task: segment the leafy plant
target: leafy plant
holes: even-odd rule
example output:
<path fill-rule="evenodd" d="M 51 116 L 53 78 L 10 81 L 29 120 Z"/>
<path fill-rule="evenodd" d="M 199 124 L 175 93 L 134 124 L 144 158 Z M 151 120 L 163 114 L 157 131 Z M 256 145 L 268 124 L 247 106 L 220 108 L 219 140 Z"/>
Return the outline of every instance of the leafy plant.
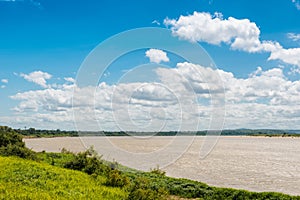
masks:
<path fill-rule="evenodd" d="M 128 177 L 122 174 L 119 170 L 115 169 L 113 169 L 108 172 L 106 184 L 107 186 L 120 187 L 122 188 L 128 186 L 130 183 L 130 181 Z"/>
<path fill-rule="evenodd" d="M 36 157 L 35 152 L 34 152 L 29 149 L 25 147 L 25 144 L 22 140 L 22 136 L 14 132 L 11 128 L 3 126 L 1 126 L 0 129 L 0 155 L 5 156 L 17 156 L 22 158 L 35 159 L 36 159 Z"/>
<path fill-rule="evenodd" d="M 162 187 L 155 188 L 150 185 L 149 179 L 145 178 L 139 178 L 139 177 L 134 180 L 134 183 L 132 188 L 131 188 L 128 199 L 131 200 L 160 200 L 167 199 L 168 194 L 167 190 L 166 190 Z"/>

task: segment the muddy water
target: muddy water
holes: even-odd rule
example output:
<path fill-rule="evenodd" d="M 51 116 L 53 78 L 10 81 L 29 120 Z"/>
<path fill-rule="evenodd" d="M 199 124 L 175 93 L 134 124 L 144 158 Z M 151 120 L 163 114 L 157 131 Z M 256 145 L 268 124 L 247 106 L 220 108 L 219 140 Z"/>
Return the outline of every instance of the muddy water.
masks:
<path fill-rule="evenodd" d="M 75 152 L 82 151 L 87 147 L 93 145 L 98 152 L 103 155 L 105 159 L 112 160 L 116 160 L 125 165 L 138 169 L 147 170 L 157 165 L 164 166 L 163 170 L 165 170 L 169 176 L 180 177 L 197 180 L 212 185 L 225 187 L 240 188 L 255 191 L 275 191 L 295 195 L 300 195 L 300 138 L 279 138 L 232 136 L 220 137 L 217 144 L 207 157 L 203 159 L 199 159 L 199 151 L 204 141 L 204 137 L 196 137 L 194 141 L 189 137 L 181 137 L 175 141 L 173 137 L 164 137 L 140 138 L 134 139 L 130 137 L 89 137 L 73 138 L 69 137 L 55 138 L 48 138 L 26 139 L 26 145 L 36 151 L 44 151 L 59 152 L 63 147 Z"/>

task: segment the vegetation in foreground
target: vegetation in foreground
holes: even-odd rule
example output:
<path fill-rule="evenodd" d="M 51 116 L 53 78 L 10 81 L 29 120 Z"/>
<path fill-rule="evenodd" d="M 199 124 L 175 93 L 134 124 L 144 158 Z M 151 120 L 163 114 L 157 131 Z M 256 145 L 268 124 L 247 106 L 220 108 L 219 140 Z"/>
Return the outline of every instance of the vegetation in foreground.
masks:
<path fill-rule="evenodd" d="M 76 154 L 63 150 L 62 153 L 48 153 L 44 152 L 36 153 L 26 148 L 20 136 L 11 129 L 0 129 L 0 199 L 129 199 L 136 200 L 169 199 L 175 199 L 178 197 L 204 199 L 289 199 L 300 199 L 300 196 L 295 197 L 279 193 L 267 192 L 260 193 L 234 189 L 212 187 L 202 183 L 185 179 L 178 179 L 165 176 L 165 173 L 157 167 L 150 172 L 143 172 L 129 169 L 116 163 L 112 163 L 104 161 L 92 149 Z"/>
<path fill-rule="evenodd" d="M 41 199 L 45 200 L 60 199 L 109 199 L 107 200 L 116 199 L 126 199 L 127 193 L 120 188 L 116 188 L 108 187 L 103 184 L 105 178 L 101 176 L 94 178 L 80 171 L 70 170 L 52 166 L 45 163 L 40 163 L 28 160 L 26 160 L 14 157 L 0 157 L 0 166 L 1 170 L 0 175 L 0 199 Z"/>

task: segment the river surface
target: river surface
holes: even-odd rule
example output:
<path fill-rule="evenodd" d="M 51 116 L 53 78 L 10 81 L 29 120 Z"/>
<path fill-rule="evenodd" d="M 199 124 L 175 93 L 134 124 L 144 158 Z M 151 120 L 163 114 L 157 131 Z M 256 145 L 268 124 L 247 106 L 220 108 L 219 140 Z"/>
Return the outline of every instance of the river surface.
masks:
<path fill-rule="evenodd" d="M 199 158 L 199 152 L 206 139 L 202 136 L 196 137 L 183 136 L 177 137 L 162 137 L 157 137 L 142 138 L 124 137 L 73 137 L 45 138 L 25 139 L 26 146 L 36 151 L 60 152 L 63 147 L 74 152 L 83 151 L 88 147 L 93 145 L 99 154 L 103 155 L 103 158 L 109 160 L 115 160 L 124 165 L 138 169 L 144 170 L 148 170 L 158 165 L 170 176 L 175 177 L 181 177 L 204 182 L 210 185 L 245 189 L 253 191 L 274 191 L 281 192 L 293 195 L 300 195 L 300 138 L 260 137 L 234 136 L 223 136 L 219 138 L 218 142 L 209 154 L 204 158 Z"/>

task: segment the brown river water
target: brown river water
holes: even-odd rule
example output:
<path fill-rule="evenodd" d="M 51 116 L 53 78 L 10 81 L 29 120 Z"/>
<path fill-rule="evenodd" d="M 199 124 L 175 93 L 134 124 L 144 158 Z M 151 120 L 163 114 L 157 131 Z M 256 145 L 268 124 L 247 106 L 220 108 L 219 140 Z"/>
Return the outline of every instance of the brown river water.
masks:
<path fill-rule="evenodd" d="M 158 137 L 141 138 L 125 137 L 75 137 L 43 138 L 25 139 L 26 146 L 36 151 L 60 152 L 63 147 L 74 152 L 83 151 L 88 147 L 93 145 L 99 154 L 103 155 L 103 158 L 109 160 L 115 160 L 124 165 L 134 168 L 144 170 L 148 170 L 159 165 L 169 176 L 186 178 L 204 182 L 210 185 L 217 186 L 245 189 L 253 191 L 272 191 L 281 192 L 293 195 L 300 195 L 300 138 L 285 137 L 287 138 L 273 137 L 221 136 L 212 151 L 204 158 L 199 158 L 199 151 L 206 138 L 202 136 L 194 138 L 190 136 L 170 137 Z"/>

